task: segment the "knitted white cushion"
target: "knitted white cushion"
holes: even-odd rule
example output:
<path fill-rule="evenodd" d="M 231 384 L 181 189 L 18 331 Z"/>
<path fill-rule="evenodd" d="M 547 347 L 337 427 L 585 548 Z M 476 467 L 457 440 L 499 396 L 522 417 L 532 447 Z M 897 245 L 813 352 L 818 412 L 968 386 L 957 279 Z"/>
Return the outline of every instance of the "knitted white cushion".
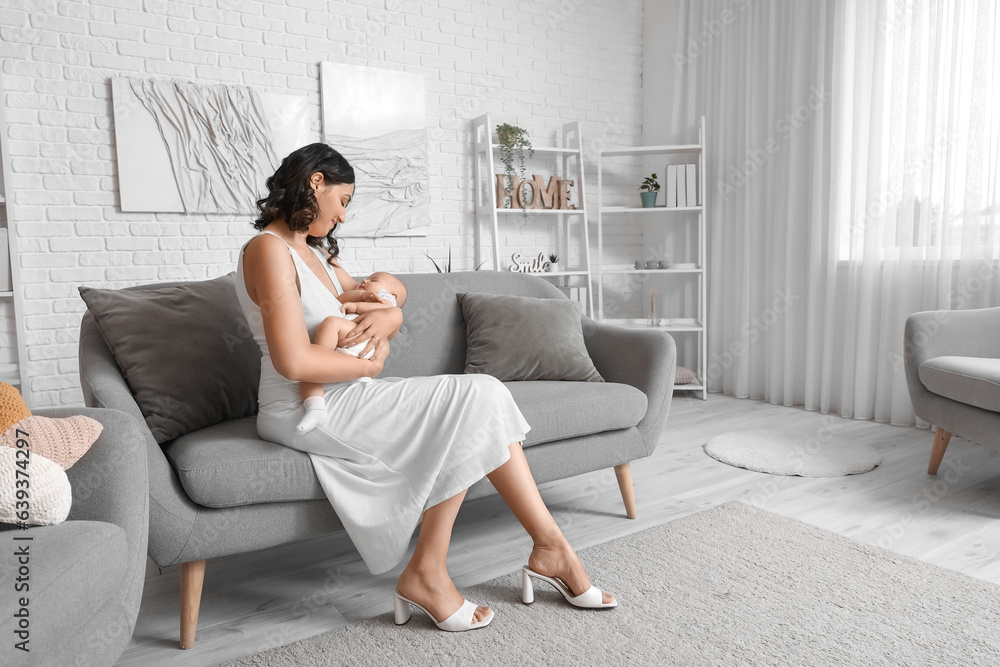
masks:
<path fill-rule="evenodd" d="M 24 511 L 24 507 L 18 508 L 17 502 L 27 502 L 28 515 L 24 523 L 31 525 L 53 525 L 63 522 L 68 516 L 72 501 L 72 491 L 67 475 L 58 464 L 40 455 L 32 453 L 25 472 L 17 462 L 27 460 L 20 456 L 17 449 L 8 447 L 0 447 L 0 522 L 14 525 L 22 521 L 17 512 Z M 27 488 L 18 488 L 17 481 L 28 480 Z M 27 490 L 27 498 L 17 498 L 17 492 Z M 23 470 L 22 474 L 18 475 L 17 470 Z"/>

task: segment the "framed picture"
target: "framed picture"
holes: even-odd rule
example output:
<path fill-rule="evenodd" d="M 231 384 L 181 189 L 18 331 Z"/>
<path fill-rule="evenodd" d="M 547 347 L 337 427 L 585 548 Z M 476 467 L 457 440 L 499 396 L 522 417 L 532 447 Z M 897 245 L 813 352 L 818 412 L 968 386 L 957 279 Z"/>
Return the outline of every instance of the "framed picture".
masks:
<path fill-rule="evenodd" d="M 430 222 L 430 206 L 425 94 L 423 76 L 398 71 L 325 62 L 321 66 L 322 131 L 324 141 L 342 153 L 356 171 L 356 190 L 348 211 L 350 223 L 338 230 L 343 236 L 426 235 Z"/>
<path fill-rule="evenodd" d="M 264 183 L 286 154 L 299 147 L 317 140 L 310 128 L 308 101 L 305 97 L 260 92 L 247 86 L 198 84 L 191 81 L 118 77 L 111 80 L 121 209 L 126 212 L 256 213 L 255 201 L 266 191 Z"/>

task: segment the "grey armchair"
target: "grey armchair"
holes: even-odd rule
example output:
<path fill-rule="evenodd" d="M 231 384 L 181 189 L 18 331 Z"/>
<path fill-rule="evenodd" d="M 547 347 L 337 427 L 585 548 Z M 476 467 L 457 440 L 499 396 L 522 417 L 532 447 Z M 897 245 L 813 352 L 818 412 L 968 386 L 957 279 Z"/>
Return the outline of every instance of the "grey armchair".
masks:
<path fill-rule="evenodd" d="M 120 411 L 97 408 L 50 408 L 33 411 L 35 415 L 57 418 L 83 414 L 100 422 L 104 429 L 95 443 L 67 472 L 72 488 L 72 506 L 67 520 L 61 524 L 0 532 L 0 584 L 5 592 L 0 598 L 0 632 L 4 639 L 0 654 L 0 665 L 111 665 L 118 659 L 131 638 L 140 605 L 146 566 L 148 507 L 146 452 L 143 445 L 145 424 Z M 29 653 L 14 648 L 20 619 L 14 617 L 20 596 L 27 598 Z M 29 552 L 26 574 L 13 556 L 17 547 L 27 544 Z M 15 594 L 15 579 L 26 576 L 29 588 Z M 14 539 L 32 537 L 30 541 Z"/>
<path fill-rule="evenodd" d="M 906 322 L 904 337 L 904 360 L 909 392 L 916 415 L 936 427 L 928 473 L 936 474 L 952 435 L 986 446 L 1000 447 L 1000 308 L 959 311 L 929 311 L 913 314 Z"/>

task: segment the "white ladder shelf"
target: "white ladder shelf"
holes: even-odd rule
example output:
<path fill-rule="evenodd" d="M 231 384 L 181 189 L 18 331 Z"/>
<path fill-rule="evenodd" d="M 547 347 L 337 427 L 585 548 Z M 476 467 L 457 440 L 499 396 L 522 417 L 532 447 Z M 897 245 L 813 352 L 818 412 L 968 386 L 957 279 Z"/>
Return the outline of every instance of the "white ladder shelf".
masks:
<path fill-rule="evenodd" d="M 0 381 L 16 386 L 29 406 L 32 402 L 30 393 L 25 385 L 27 356 L 23 320 L 23 308 L 18 276 L 17 239 L 14 206 L 10 178 L 12 173 L 9 150 L 9 137 L 6 119 L 6 94 L 0 77 L 0 231 L 0 236 L 5 236 L 0 252 L 4 253 L 9 272 L 0 276 L 0 304 L 10 304 L 3 307 L 7 324 L 2 335 L 5 340 L 0 346 Z M 8 340 L 12 333 L 15 340 Z"/>
<path fill-rule="evenodd" d="M 597 235 L 598 255 L 596 274 L 598 308 L 597 319 L 601 321 L 631 327 L 657 328 L 671 333 L 695 337 L 697 364 L 695 382 L 674 387 L 674 391 L 692 391 L 700 393 L 702 400 L 707 398 L 707 336 L 706 270 L 705 120 L 703 116 L 700 120 L 698 142 L 693 144 L 684 144 L 626 147 L 603 150 L 598 155 Z M 642 157 L 686 154 L 697 157 L 697 167 L 699 204 L 694 206 L 674 207 L 657 206 L 648 208 L 604 205 L 604 181 L 605 159 L 611 157 Z M 644 221 L 670 224 L 671 220 L 683 219 L 684 214 L 697 214 L 697 259 L 694 264 L 676 265 L 666 269 L 636 269 L 620 265 L 605 265 L 603 244 L 604 215 L 616 216 L 622 214 L 640 214 Z M 659 275 L 666 277 L 693 275 L 697 281 L 696 312 L 682 318 L 673 318 L 667 323 L 652 323 L 649 318 L 604 318 L 604 277 L 632 273 L 642 278 Z"/>
<path fill-rule="evenodd" d="M 532 146 L 536 160 L 546 159 L 555 161 L 558 173 L 564 177 L 573 177 L 576 190 L 577 209 L 541 209 L 499 208 L 496 193 L 496 154 L 500 146 L 493 142 L 493 126 L 488 113 L 473 120 L 475 170 L 475 205 L 476 209 L 475 240 L 476 247 L 475 262 L 477 266 L 492 259 L 493 269 L 498 271 L 502 270 L 501 257 L 510 255 L 509 248 L 502 249 L 502 225 L 507 225 L 514 216 L 538 216 L 540 220 L 550 219 L 561 228 L 562 245 L 560 249 L 561 257 L 569 263 L 572 233 L 575 229 L 580 239 L 582 265 L 552 272 L 540 272 L 530 274 L 544 278 L 560 278 L 559 282 L 579 281 L 584 284 L 563 286 L 566 288 L 585 288 L 587 292 L 586 309 L 588 315 L 594 316 L 594 305 L 588 222 L 585 191 L 583 145 L 578 120 L 562 125 L 558 146 Z M 492 234 L 491 243 L 487 242 L 485 230 Z M 491 250 L 492 258 L 487 256 L 487 249 Z"/>

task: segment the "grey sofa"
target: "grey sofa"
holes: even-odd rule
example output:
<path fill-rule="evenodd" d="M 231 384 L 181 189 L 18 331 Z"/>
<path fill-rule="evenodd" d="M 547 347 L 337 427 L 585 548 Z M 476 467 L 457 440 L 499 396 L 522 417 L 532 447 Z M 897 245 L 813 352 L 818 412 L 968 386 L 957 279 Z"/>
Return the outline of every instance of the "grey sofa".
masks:
<path fill-rule="evenodd" d="M 929 311 L 913 314 L 906 322 L 904 336 L 904 360 L 909 393 L 916 415 L 936 427 L 928 470 L 929 474 L 936 474 L 952 435 L 986 446 L 1000 447 L 1000 325 L 1000 308 L 959 311 Z"/>
<path fill-rule="evenodd" d="M 150 433 L 144 435 L 149 461 L 150 525 L 149 556 L 160 566 L 181 564 L 181 647 L 193 646 L 206 559 L 257 550 L 343 529 L 315 477 L 308 455 L 258 438 L 254 416 L 217 423 L 159 446 Z M 635 515 L 629 462 L 651 455 L 664 428 L 670 405 L 675 368 L 675 342 L 664 331 L 615 328 L 582 318 L 586 346 L 605 383 L 549 382 L 512 382 L 507 385 L 532 428 L 524 444 L 526 457 L 538 483 L 614 466 L 629 517 Z M 548 281 L 525 274 L 482 272 L 401 275 L 409 291 L 404 328 L 394 340 L 382 377 L 401 377 L 462 373 L 465 365 L 465 330 L 456 292 L 472 292 L 563 299 L 563 294 Z M 79 357 L 82 387 L 88 405 L 114 408 L 142 418 L 138 407 L 90 312 L 82 320 Z M 469 499 L 496 492 L 485 478 L 470 489 Z"/>
<path fill-rule="evenodd" d="M 72 506 L 67 520 L 61 524 L 0 532 L 0 585 L 5 593 L 0 598 L 0 634 L 4 639 L 0 652 L 0 665 L 111 665 L 118 659 L 131 638 L 140 605 L 146 566 L 148 511 L 147 464 L 145 442 L 147 431 L 143 422 L 116 410 L 92 408 L 52 408 L 35 410 L 34 415 L 56 418 L 82 414 L 101 422 L 103 429 L 95 444 L 66 472 L 72 487 Z M 28 654 L 14 648 L 14 644 L 25 638 L 15 634 L 20 619 L 14 617 L 21 596 L 28 598 Z M 14 554 L 22 546 L 28 545 L 27 572 L 22 572 Z M 15 592 L 15 583 L 28 583 L 28 591 Z M 14 539 L 32 537 L 30 541 Z"/>

